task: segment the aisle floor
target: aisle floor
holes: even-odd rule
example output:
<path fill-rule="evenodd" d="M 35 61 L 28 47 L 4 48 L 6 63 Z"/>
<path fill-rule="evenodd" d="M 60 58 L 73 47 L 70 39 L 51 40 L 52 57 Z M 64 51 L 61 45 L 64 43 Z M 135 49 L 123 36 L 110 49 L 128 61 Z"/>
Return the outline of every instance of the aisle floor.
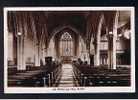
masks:
<path fill-rule="evenodd" d="M 74 86 L 73 73 L 73 69 L 71 64 L 63 64 L 62 67 L 62 75 L 61 79 L 59 83 L 59 87 L 73 87 Z"/>

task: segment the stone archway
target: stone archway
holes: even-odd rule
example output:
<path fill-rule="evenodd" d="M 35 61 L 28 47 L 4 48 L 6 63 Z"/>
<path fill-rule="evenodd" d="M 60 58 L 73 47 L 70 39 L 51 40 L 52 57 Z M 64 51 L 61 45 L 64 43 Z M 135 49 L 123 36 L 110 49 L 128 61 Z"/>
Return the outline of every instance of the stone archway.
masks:
<path fill-rule="evenodd" d="M 56 53 L 55 54 L 57 59 L 62 60 L 63 58 L 63 56 L 68 60 L 64 62 L 69 62 L 73 60 L 71 59 L 75 57 L 80 55 L 78 54 L 79 44 L 79 37 L 81 37 L 79 34 L 81 33 L 75 28 L 69 25 L 64 25 L 66 26 L 61 26 L 54 29 L 52 33 L 53 34 L 50 40 L 53 39 L 54 43 L 55 51 Z M 63 47 L 60 42 L 61 42 L 62 39 L 60 38 L 62 38 L 64 33 L 68 33 L 68 35 L 70 38 L 71 39 L 67 39 L 65 45 L 66 43 L 65 47 L 67 47 L 67 44 L 69 48 L 61 48 Z M 67 53 L 63 53 L 63 51 L 65 51 L 66 49 L 66 52 Z M 64 43 L 63 40 L 62 42 Z M 68 53 L 70 54 L 65 54 Z"/>

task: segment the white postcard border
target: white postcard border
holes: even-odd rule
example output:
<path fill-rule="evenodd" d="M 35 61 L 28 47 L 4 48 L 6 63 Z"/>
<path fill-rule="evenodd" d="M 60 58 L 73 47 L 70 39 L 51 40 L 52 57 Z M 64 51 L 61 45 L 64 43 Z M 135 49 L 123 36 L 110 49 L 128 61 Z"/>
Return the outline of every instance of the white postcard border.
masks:
<path fill-rule="evenodd" d="M 134 16 L 135 12 L 134 7 L 5 7 L 4 10 L 4 93 L 134 93 L 135 91 L 135 14 Z M 7 52 L 8 50 L 7 43 L 8 45 L 7 40 L 8 35 L 7 24 L 7 12 L 10 11 L 88 11 L 86 10 L 93 11 L 101 11 L 99 10 L 106 11 L 117 10 L 122 11 L 127 10 L 131 11 L 131 46 L 131 86 L 127 87 L 115 87 L 117 86 L 111 87 L 40 87 L 42 88 L 35 87 L 31 88 L 33 87 L 25 88 L 27 87 L 7 87 Z"/>

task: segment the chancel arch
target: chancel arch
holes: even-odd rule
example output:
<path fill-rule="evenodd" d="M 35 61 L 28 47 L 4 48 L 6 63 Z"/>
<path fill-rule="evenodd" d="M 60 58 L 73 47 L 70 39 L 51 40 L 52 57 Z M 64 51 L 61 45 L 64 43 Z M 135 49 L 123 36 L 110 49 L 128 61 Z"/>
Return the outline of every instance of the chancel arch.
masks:
<path fill-rule="evenodd" d="M 78 56 L 78 48 L 79 50 L 78 43 L 80 35 L 77 33 L 75 33 L 79 31 L 73 31 L 77 29 L 75 29 L 70 26 L 71 27 L 67 26 L 65 28 L 65 26 L 63 27 L 58 28 L 60 29 L 56 29 L 57 31 L 53 37 L 54 37 L 55 45 L 56 54 L 56 58 L 61 59 L 59 58 L 64 59 L 62 58 L 68 59 L 69 63 L 75 56 Z"/>

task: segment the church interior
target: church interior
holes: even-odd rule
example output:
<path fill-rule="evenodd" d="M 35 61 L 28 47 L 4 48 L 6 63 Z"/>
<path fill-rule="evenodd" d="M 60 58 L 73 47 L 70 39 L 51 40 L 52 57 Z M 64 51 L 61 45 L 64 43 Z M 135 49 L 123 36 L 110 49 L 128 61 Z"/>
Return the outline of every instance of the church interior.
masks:
<path fill-rule="evenodd" d="M 131 86 L 131 11 L 105 11 L 100 11 L 8 11 L 7 16 L 7 26 L 8 34 L 7 41 L 8 46 L 7 71 L 7 86 L 10 87 L 71 87 L 92 86 L 90 87 L 99 86 Z"/>

